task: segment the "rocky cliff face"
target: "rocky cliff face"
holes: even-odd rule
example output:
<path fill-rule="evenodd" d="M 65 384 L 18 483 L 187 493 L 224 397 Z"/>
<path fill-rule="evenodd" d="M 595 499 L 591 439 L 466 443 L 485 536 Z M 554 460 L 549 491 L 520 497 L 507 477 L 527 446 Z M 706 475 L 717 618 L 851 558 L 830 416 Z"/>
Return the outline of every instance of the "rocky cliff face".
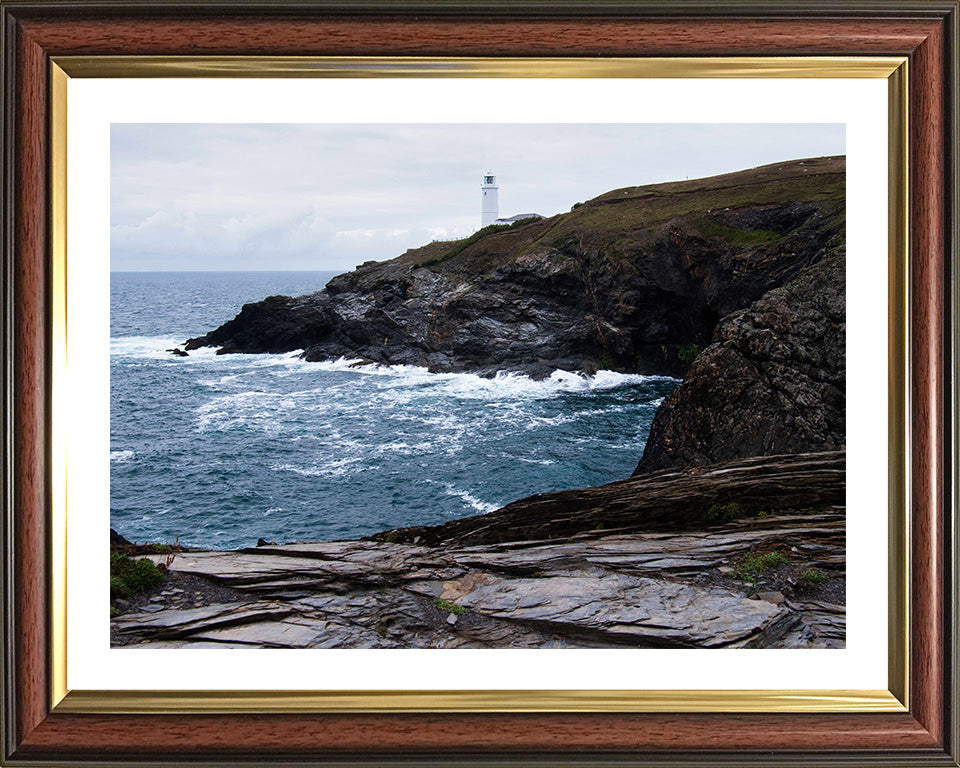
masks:
<path fill-rule="evenodd" d="M 740 457 L 842 449 L 845 445 L 845 264 L 842 238 L 839 233 L 827 249 L 827 255 L 785 286 L 770 291 L 748 308 L 725 317 L 717 329 L 713 342 L 695 359 L 681 386 L 658 408 L 637 474 L 669 467 L 701 465 Z"/>
<path fill-rule="evenodd" d="M 369 263 L 333 279 L 323 291 L 299 298 L 273 297 L 243 307 L 239 315 L 216 330 L 187 342 L 187 349 L 219 345 L 221 352 L 279 352 L 305 349 L 306 359 L 359 358 L 389 364 L 418 364 L 439 371 L 477 371 L 516 370 L 540 377 L 557 368 L 590 372 L 602 368 L 633 372 L 681 375 L 712 338 L 719 319 L 747 307 L 770 290 L 784 285 L 824 258 L 844 230 L 844 161 L 843 157 L 790 162 L 712 178 L 616 190 L 589 201 L 569 213 L 503 228 L 488 228 L 463 241 L 432 243 L 386 262 Z"/>

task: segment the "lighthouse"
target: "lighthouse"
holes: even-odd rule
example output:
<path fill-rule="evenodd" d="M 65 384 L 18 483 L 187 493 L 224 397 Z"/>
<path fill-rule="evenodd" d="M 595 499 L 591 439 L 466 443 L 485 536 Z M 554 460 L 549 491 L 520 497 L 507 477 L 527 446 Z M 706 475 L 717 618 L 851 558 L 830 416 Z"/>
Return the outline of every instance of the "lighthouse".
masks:
<path fill-rule="evenodd" d="M 481 186 L 482 192 L 481 223 L 481 227 L 485 227 L 495 222 L 499 218 L 498 207 L 498 187 L 496 183 L 496 177 L 489 171 L 483 177 L 483 182 Z"/>

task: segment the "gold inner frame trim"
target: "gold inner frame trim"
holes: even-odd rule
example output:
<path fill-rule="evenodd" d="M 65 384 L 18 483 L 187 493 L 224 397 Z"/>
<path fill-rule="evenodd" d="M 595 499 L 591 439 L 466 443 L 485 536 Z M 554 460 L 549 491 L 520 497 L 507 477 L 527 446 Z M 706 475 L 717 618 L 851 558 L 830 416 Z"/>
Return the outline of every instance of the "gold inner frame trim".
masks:
<path fill-rule="evenodd" d="M 62 423 L 69 412 L 67 376 L 67 263 L 66 259 L 67 195 L 67 76 L 61 68 L 52 64 L 48 83 L 50 99 L 50 165 L 51 323 L 51 436 L 50 440 L 51 494 L 50 557 L 52 565 L 50 574 L 51 584 L 51 695 L 54 703 L 67 694 L 67 622 L 66 618 L 67 592 L 66 556 L 67 548 L 67 430 Z"/>
<path fill-rule="evenodd" d="M 63 56 L 52 59 L 71 77 L 125 78 L 306 77 L 381 78 L 391 77 L 464 78 L 498 78 L 505 77 L 542 78 L 888 78 L 906 61 L 901 57 L 799 57 L 583 58 L 326 57 L 292 56 L 265 57 L 223 56 L 198 57 L 162 56 Z"/>
<path fill-rule="evenodd" d="M 908 341 L 907 290 L 908 286 L 907 61 L 904 57 L 829 57 L 530 59 L 403 57 L 245 57 L 54 56 L 50 72 L 50 217 L 52 296 L 52 389 L 51 464 L 52 468 L 50 702 L 56 712 L 82 713 L 405 712 L 778 712 L 907 712 L 909 641 L 908 608 L 909 546 L 909 495 L 906 353 Z M 889 394 L 889 645 L 887 690 L 535 690 L 221 691 L 69 690 L 67 685 L 66 472 L 67 285 L 66 281 L 67 89 L 69 78 L 363 77 L 666 78 L 871 78 L 888 80 Z"/>
<path fill-rule="evenodd" d="M 88 713 L 194 713 L 215 711 L 220 713 L 349 712 L 389 713 L 471 712 L 550 713 L 573 712 L 710 712 L 733 713 L 760 712 L 902 712 L 906 709 L 889 691 L 875 690 L 786 691 L 774 690 L 550 690 L 399 691 L 392 690 L 300 692 L 260 691 L 72 691 L 57 708 L 57 712 Z"/>
<path fill-rule="evenodd" d="M 908 116 L 909 90 L 908 63 L 904 62 L 888 79 L 888 436 L 888 649 L 888 682 L 891 692 L 909 708 L 909 606 L 911 519 L 909 504 L 910 420 L 907 404 L 910 400 L 910 380 L 906 374 L 910 336 L 908 307 L 909 303 L 909 217 Z"/>

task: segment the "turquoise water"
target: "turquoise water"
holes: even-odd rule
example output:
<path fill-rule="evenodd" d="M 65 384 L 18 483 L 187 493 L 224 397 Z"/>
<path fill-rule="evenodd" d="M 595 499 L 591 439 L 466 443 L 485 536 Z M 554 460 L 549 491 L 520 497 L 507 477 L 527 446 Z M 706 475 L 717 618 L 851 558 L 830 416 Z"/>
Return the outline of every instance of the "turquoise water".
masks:
<path fill-rule="evenodd" d="M 295 354 L 217 356 L 207 348 L 180 359 L 164 351 L 233 317 L 244 303 L 274 294 L 297 295 L 318 290 L 334 272 L 188 273 L 113 273 L 111 279 L 111 525 L 128 538 L 224 548 L 251 546 L 260 538 L 278 542 L 354 538 L 392 527 L 436 523 L 491 510 L 533 493 L 600 484 L 628 476 L 639 458 L 657 405 L 679 383 L 672 379 L 603 372 L 589 378 L 561 371 L 541 382 L 505 372 L 490 380 L 471 374 L 434 374 L 412 366 L 352 368 L 348 361 L 306 363 Z"/>

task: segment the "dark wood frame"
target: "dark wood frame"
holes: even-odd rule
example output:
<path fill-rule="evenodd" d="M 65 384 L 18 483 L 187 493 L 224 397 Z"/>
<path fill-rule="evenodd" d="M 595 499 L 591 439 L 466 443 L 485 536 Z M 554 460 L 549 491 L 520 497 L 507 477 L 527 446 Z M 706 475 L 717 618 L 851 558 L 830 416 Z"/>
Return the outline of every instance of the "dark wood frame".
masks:
<path fill-rule="evenodd" d="M 958 765 L 956 518 L 957 57 L 958 7 L 956 0 L 738 1 L 718 9 L 712 2 L 663 3 L 465 2 L 442 3 L 209 0 L 151 0 L 123 3 L 106 0 L 0 1 L 2 25 L 3 307 L 0 354 L 3 392 L 3 729 L 0 760 L 10 765 L 96 764 L 367 764 L 796 765 Z M 411 55 L 527 56 L 854 55 L 908 56 L 910 70 L 910 375 L 912 540 L 910 709 L 908 713 L 812 714 L 376 714 L 112 715 L 51 713 L 49 703 L 48 529 L 49 525 L 50 283 L 48 229 L 48 76 L 51 56 L 104 54 Z"/>

